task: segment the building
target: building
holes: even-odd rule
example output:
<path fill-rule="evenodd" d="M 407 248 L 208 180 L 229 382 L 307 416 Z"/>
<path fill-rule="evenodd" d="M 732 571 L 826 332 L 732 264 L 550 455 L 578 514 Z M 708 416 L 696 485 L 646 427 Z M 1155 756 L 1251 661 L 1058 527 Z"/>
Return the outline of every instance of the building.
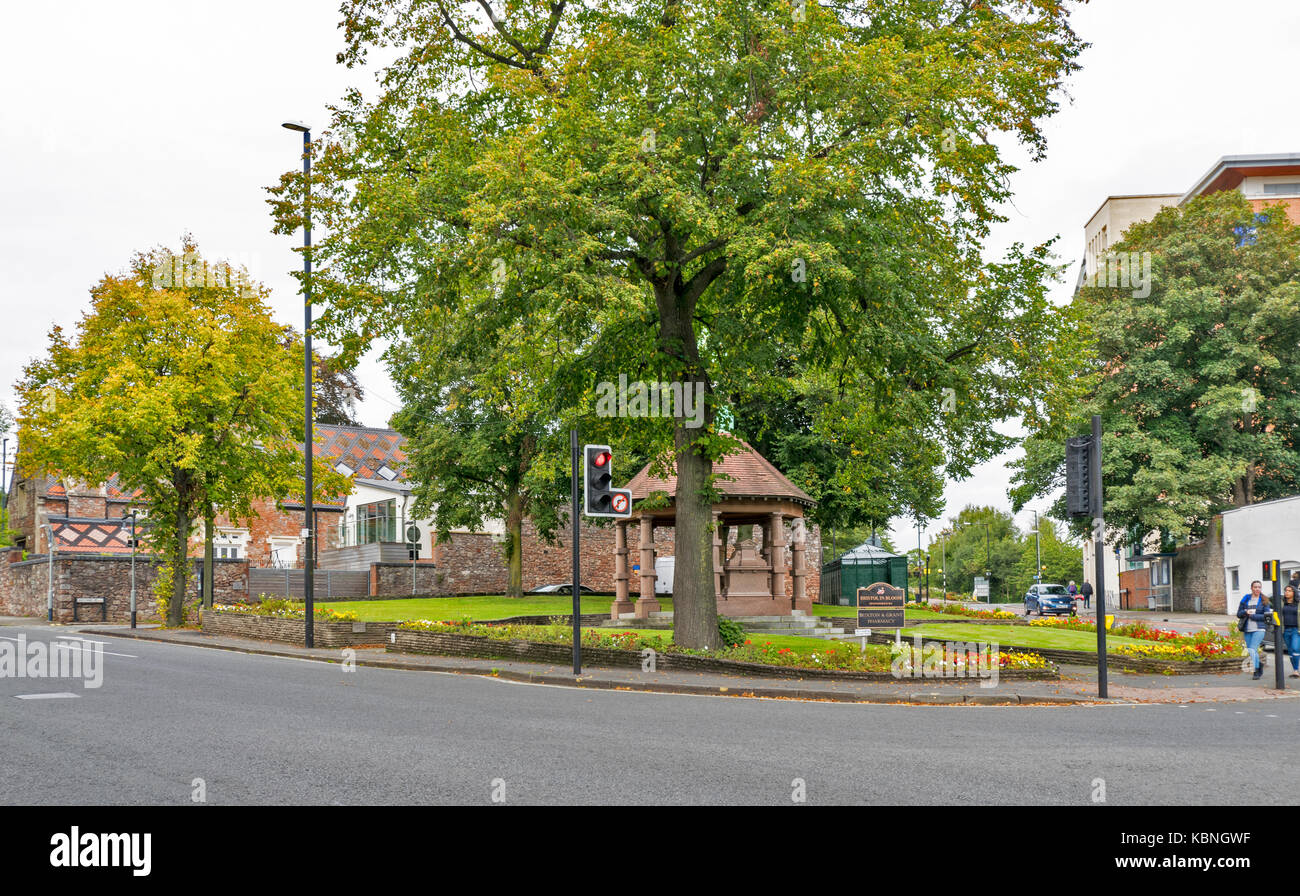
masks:
<path fill-rule="evenodd" d="M 1264 561 L 1280 560 L 1282 584 L 1300 570 L 1300 495 L 1225 510 L 1222 515 L 1222 561 L 1223 583 L 1228 597 L 1225 612 L 1235 617 L 1238 600 L 1247 593 L 1253 580 L 1260 579 Z M 1271 593 L 1271 586 L 1266 586 L 1266 593 Z"/>

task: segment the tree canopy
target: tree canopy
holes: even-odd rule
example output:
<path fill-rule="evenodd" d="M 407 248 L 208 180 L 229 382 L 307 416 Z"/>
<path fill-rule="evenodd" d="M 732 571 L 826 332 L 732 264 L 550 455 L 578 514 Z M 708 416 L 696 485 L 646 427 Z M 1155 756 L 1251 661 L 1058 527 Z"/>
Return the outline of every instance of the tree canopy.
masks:
<path fill-rule="evenodd" d="M 511 422 L 535 435 L 610 425 L 676 464 L 675 626 L 679 642 L 700 648 L 717 645 L 709 524 L 714 461 L 737 445 L 723 430 L 732 407 L 761 391 L 810 413 L 808 434 L 834 448 L 836 469 L 816 472 L 880 512 L 937 513 L 942 472 L 958 477 L 1010 444 L 989 422 L 1034 413 L 1041 381 L 1061 374 L 1054 333 L 1069 329 L 1044 295 L 1053 270 L 1047 247 L 1015 247 L 999 262 L 987 263 L 980 252 L 1012 169 L 997 146 L 999 135 L 1043 153 L 1039 120 L 1056 110 L 1058 90 L 1081 48 L 1060 0 L 866 2 L 849 6 L 798 2 L 478 2 L 355 0 L 344 5 L 345 64 L 361 66 L 376 47 L 390 57 L 374 102 L 355 90 L 342 99 L 315 173 L 313 207 L 326 219 L 317 295 L 327 307 L 320 324 L 331 340 L 356 352 L 378 336 L 396 336 L 421 307 L 472 318 L 502 354 L 516 390 Z M 593 386 L 619 376 L 700 386 L 708 399 L 702 428 L 676 418 L 613 423 L 593 419 Z M 278 226 L 286 231 L 301 221 L 302 176 L 290 171 L 273 191 Z M 500 414 L 489 388 L 478 407 Z"/>
<path fill-rule="evenodd" d="M 234 275 L 226 265 L 205 263 L 196 246 L 187 242 L 180 256 L 161 249 L 136 255 L 126 273 L 106 275 L 91 291 L 91 304 L 71 338 L 55 326 L 46 355 L 28 364 L 18 388 L 22 468 L 25 474 L 47 473 L 92 483 L 105 482 L 115 474 L 124 493 L 137 493 L 150 512 L 146 541 L 167 562 L 158 595 L 170 625 L 181 624 L 188 574 L 188 541 L 196 521 L 214 510 L 238 518 L 249 518 L 253 499 L 302 497 L 302 388 L 301 342 L 292 330 L 273 322 L 266 305 L 267 289 Z M 317 496 L 338 494 L 343 484 L 340 476 L 319 462 L 316 469 Z"/>
<path fill-rule="evenodd" d="M 1200 197 L 1131 227 L 1113 252 L 1150 268 L 1150 291 L 1104 282 L 1081 289 L 1074 301 L 1088 324 L 1089 351 L 1082 353 L 1076 378 L 1060 382 L 1048 401 L 1060 411 L 1034 428 L 1017 471 L 1013 496 L 1019 503 L 1060 488 L 1065 437 L 1089 432 L 1089 414 L 1101 414 L 1104 428 L 1103 465 L 1107 523 L 1140 539 L 1148 532 L 1161 531 L 1169 538 L 1204 534 L 1215 512 L 1294 493 L 1300 483 L 1300 395 L 1296 380 L 1300 365 L 1300 232 L 1279 205 L 1258 213 L 1238 191 L 1231 190 Z"/>

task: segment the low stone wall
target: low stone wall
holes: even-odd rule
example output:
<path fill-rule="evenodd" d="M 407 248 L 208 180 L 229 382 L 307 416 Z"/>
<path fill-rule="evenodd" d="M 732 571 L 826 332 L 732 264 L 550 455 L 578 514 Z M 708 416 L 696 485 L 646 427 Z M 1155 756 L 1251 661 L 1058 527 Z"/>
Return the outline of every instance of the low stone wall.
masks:
<path fill-rule="evenodd" d="M 305 620 L 225 611 L 208 610 L 202 614 L 202 629 L 204 633 L 302 645 L 305 640 Z M 341 647 L 379 644 L 385 642 L 397 623 L 389 622 L 330 622 L 315 620 L 313 626 L 314 644 L 319 647 Z"/>
<path fill-rule="evenodd" d="M 394 652 L 525 661 L 569 665 L 572 661 L 572 645 L 531 642 L 522 640 L 502 641 L 474 635 L 395 629 L 389 639 L 388 650 Z M 692 655 L 661 653 L 655 656 L 656 670 L 677 671 L 791 679 L 879 681 L 897 681 L 891 674 L 776 666 Z M 594 666 L 641 669 L 643 660 L 640 651 L 583 646 L 582 663 Z M 999 680 L 1057 680 L 1060 676 L 1056 669 L 1036 670 L 999 670 Z M 926 679 L 927 683 L 968 681 L 956 678 Z"/>
<path fill-rule="evenodd" d="M 1242 657 L 1190 661 L 1180 661 L 1128 656 L 1108 651 L 1106 667 L 1110 670 L 1144 673 L 1185 675 L 1206 674 L 1223 674 L 1242 671 Z M 1008 645 L 1000 645 L 1002 649 L 1035 653 L 1054 663 L 1095 666 L 1098 661 L 1096 652 Z M 874 633 L 868 641 L 885 644 L 894 642 L 893 634 Z M 922 641 L 940 643 L 937 639 L 929 638 Z"/>
<path fill-rule="evenodd" d="M 437 566 L 428 562 L 402 563 L 375 562 L 370 565 L 370 594 L 374 597 L 426 597 L 446 593 L 443 586 L 447 575 Z M 414 588 L 412 584 L 412 572 L 414 566 Z"/>
<path fill-rule="evenodd" d="M 131 555 L 55 553 L 53 567 L 53 585 L 50 589 L 50 565 L 48 555 L 25 560 L 14 559 L 0 560 L 0 615 L 47 617 L 47 591 L 52 591 L 54 620 L 63 623 L 72 623 L 74 602 L 78 598 L 105 598 L 107 602 L 107 619 L 114 622 L 128 622 L 130 617 Z M 214 560 L 214 601 L 219 602 L 241 602 L 247 599 L 248 564 L 246 560 Z M 161 563 L 151 556 L 138 555 L 135 565 L 137 616 L 141 620 L 157 619 L 158 613 L 153 587 Z M 203 561 L 194 559 L 186 597 L 187 609 L 200 602 L 198 573 Z M 103 617 L 99 604 L 81 604 L 77 611 L 78 621 L 98 621 Z"/>

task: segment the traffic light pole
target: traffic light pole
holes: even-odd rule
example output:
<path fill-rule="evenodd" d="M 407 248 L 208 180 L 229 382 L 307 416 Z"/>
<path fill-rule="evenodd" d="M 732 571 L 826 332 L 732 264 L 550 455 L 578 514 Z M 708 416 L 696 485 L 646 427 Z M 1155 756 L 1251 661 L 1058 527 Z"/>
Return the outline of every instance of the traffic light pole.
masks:
<path fill-rule="evenodd" d="M 1273 601 L 1274 631 L 1274 657 L 1276 690 L 1285 690 L 1283 631 L 1283 620 L 1281 614 L 1281 584 L 1280 561 L 1273 561 L 1272 568 Z"/>
<path fill-rule="evenodd" d="M 579 484 L 580 471 L 580 450 L 578 429 L 571 429 L 571 462 L 572 478 L 571 482 L 572 546 L 572 596 L 573 672 L 575 676 L 581 674 L 581 639 L 580 574 L 579 547 L 581 510 L 580 503 L 582 491 Z"/>
<path fill-rule="evenodd" d="M 1094 518 L 1095 594 L 1097 599 L 1096 620 L 1098 664 L 1098 696 L 1102 699 L 1108 699 L 1106 639 L 1106 607 L 1104 563 L 1104 505 L 1102 489 L 1102 432 L 1101 417 L 1095 414 L 1092 418 L 1092 460 L 1090 472 L 1092 498 L 1095 510 Z"/>

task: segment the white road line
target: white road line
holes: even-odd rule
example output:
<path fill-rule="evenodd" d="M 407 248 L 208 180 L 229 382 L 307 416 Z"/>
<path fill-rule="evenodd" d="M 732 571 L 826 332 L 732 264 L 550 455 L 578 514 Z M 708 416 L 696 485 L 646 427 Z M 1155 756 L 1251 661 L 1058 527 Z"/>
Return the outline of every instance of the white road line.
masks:
<path fill-rule="evenodd" d="M 41 693 L 21 695 L 13 695 L 18 699 L 45 699 L 68 698 L 76 698 L 80 695 L 70 692 L 57 692 L 53 693 Z"/>
<path fill-rule="evenodd" d="M 93 648 L 83 645 L 66 644 L 54 642 L 45 642 L 37 640 L 27 639 L 27 643 L 48 643 L 51 648 L 77 649 L 79 645 L 81 650 L 93 650 Z M 139 658 L 138 656 L 105 651 L 101 651 L 104 655 L 131 658 Z M 6 636 L 0 636 L 0 639 L 18 642 L 20 639 Z M 104 644 L 108 642 L 89 642 L 95 644 Z M 61 637 L 70 637 L 68 636 L 58 636 Z"/>

